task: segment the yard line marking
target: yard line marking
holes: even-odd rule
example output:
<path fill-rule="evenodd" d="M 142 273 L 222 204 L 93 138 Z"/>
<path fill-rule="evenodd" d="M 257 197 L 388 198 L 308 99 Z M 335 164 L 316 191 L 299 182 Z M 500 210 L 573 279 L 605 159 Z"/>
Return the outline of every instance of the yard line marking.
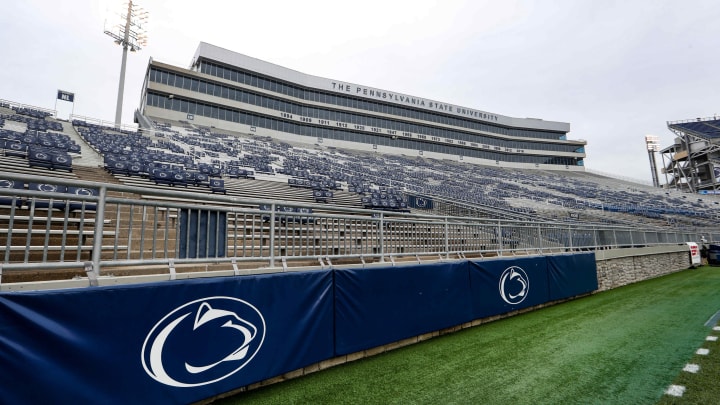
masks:
<path fill-rule="evenodd" d="M 718 337 L 716 336 L 707 336 L 706 339 L 706 341 L 717 341 L 718 339 Z"/>
<path fill-rule="evenodd" d="M 700 370 L 700 366 L 697 364 L 692 364 L 688 363 L 690 364 L 686 364 L 684 368 L 683 367 L 683 371 L 691 373 L 696 373 Z"/>
<path fill-rule="evenodd" d="M 713 327 L 713 330 L 716 331 L 720 331 L 720 326 L 717 326 Z"/>
<path fill-rule="evenodd" d="M 685 386 L 675 385 L 670 385 L 666 391 L 664 392 L 668 395 L 674 396 L 677 397 L 682 397 L 684 393 L 686 388 Z"/>
<path fill-rule="evenodd" d="M 703 348 L 701 348 L 697 350 L 696 354 L 701 355 L 708 355 L 709 353 L 709 349 Z"/>
<path fill-rule="evenodd" d="M 720 310 L 718 310 L 713 316 L 708 319 L 708 321 L 703 325 L 707 327 L 714 325 L 720 321 Z M 714 328 L 713 328 L 715 330 L 719 330 Z"/>

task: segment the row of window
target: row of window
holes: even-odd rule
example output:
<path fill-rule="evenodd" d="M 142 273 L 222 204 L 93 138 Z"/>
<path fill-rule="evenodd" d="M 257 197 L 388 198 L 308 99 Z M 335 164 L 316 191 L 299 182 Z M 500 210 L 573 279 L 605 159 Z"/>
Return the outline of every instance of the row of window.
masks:
<path fill-rule="evenodd" d="M 246 125 L 270 129 L 277 131 L 316 138 L 335 139 L 370 144 L 400 147 L 414 150 L 434 152 L 508 162 L 514 162 L 561 165 L 577 165 L 582 163 L 574 158 L 547 156 L 536 156 L 498 153 L 487 150 L 468 149 L 450 145 L 435 144 L 409 139 L 387 137 L 347 131 L 340 129 L 320 127 L 296 123 L 250 113 L 207 104 L 190 100 L 179 99 L 175 97 L 171 99 L 164 95 L 148 91 L 147 96 L 147 105 L 175 111 L 229 121 Z"/>
<path fill-rule="evenodd" d="M 369 116 L 361 115 L 306 106 L 226 86 L 192 78 L 179 74 L 151 67 L 149 80 L 171 86 L 276 110 L 291 115 L 314 118 L 316 123 L 330 120 L 362 127 L 357 129 L 368 129 L 389 130 L 401 132 L 408 132 L 425 135 L 433 141 L 433 137 L 440 139 L 452 139 L 475 147 L 486 145 L 493 147 L 568 152 L 576 152 L 579 146 L 575 145 L 520 141 L 512 141 L 474 134 L 402 122 Z"/>
<path fill-rule="evenodd" d="M 250 73 L 202 60 L 200 64 L 200 72 L 225 79 L 300 99 L 369 111 L 375 113 L 382 113 L 465 128 L 505 135 L 545 139 L 561 139 L 565 134 L 559 132 L 512 128 L 474 121 L 453 116 L 434 113 L 418 109 L 407 108 L 388 103 L 376 102 L 361 98 L 314 90 L 292 85 L 254 73 Z"/>

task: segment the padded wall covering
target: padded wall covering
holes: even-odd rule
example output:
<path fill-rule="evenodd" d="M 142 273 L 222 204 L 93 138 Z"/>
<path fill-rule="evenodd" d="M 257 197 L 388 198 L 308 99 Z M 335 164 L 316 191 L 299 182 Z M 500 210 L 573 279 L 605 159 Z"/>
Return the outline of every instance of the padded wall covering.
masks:
<path fill-rule="evenodd" d="M 187 280 L 128 286 L 87 288 L 49 292 L 0 294 L 0 377 L 3 403 L 62 403 L 85 404 L 112 403 L 191 403 L 330 358 L 333 354 L 332 271 L 299 273 L 285 273 L 244 277 Z"/>
<path fill-rule="evenodd" d="M 456 262 L 413 266 L 342 270 L 335 270 L 336 322 L 336 355 L 348 354 L 463 323 L 471 320 L 469 282 L 466 262 Z"/>

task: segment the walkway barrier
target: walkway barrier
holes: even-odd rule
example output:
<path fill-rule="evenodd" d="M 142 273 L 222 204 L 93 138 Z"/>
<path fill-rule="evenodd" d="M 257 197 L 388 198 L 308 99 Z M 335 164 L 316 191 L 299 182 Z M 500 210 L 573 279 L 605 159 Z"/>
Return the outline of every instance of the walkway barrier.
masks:
<path fill-rule="evenodd" d="M 6 280 L 0 289 L 7 288 L 9 276 L 31 271 L 44 273 L 65 269 L 79 276 L 87 275 L 90 282 L 115 274 L 141 274 L 149 268 L 156 274 L 163 269 L 173 279 L 175 272 L 201 272 L 206 276 L 231 270 L 267 268 L 282 272 L 293 267 L 341 262 L 367 263 L 498 257 L 660 245 L 673 245 L 700 240 L 701 234 L 712 241 L 720 240 L 718 230 L 655 228 L 640 229 L 594 224 L 571 224 L 442 216 L 369 210 L 285 201 L 241 198 L 160 187 L 137 187 L 4 173 L 0 173 L 0 180 L 11 180 L 24 186 L 20 188 L 0 188 L 0 209 L 0 244 L 7 248 L 0 263 Z M 95 191 L 85 194 L 58 193 L 65 186 Z M 47 187 L 28 189 L 31 183 L 44 183 Z"/>

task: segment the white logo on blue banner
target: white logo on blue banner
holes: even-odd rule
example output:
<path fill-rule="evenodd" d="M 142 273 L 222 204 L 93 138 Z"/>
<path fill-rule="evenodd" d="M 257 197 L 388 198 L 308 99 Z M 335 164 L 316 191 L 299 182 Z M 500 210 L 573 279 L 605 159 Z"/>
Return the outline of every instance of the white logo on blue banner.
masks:
<path fill-rule="evenodd" d="M 160 383 L 176 387 L 195 387 L 210 384 L 225 379 L 245 367 L 259 351 L 265 339 L 265 321 L 258 309 L 246 301 L 231 297 L 216 296 L 203 298 L 184 304 L 170 312 L 154 325 L 144 341 L 141 356 L 142 365 L 148 375 Z"/>
<path fill-rule="evenodd" d="M 499 286 L 499 292 L 502 299 L 509 304 L 514 305 L 520 304 L 528 295 L 530 286 L 529 279 L 525 271 L 521 268 L 517 266 L 512 266 L 504 270 L 504 271 L 500 277 Z"/>
<path fill-rule="evenodd" d="M 427 200 L 424 198 L 420 197 L 416 197 L 415 202 L 417 207 L 420 208 L 425 208 L 427 205 Z"/>

